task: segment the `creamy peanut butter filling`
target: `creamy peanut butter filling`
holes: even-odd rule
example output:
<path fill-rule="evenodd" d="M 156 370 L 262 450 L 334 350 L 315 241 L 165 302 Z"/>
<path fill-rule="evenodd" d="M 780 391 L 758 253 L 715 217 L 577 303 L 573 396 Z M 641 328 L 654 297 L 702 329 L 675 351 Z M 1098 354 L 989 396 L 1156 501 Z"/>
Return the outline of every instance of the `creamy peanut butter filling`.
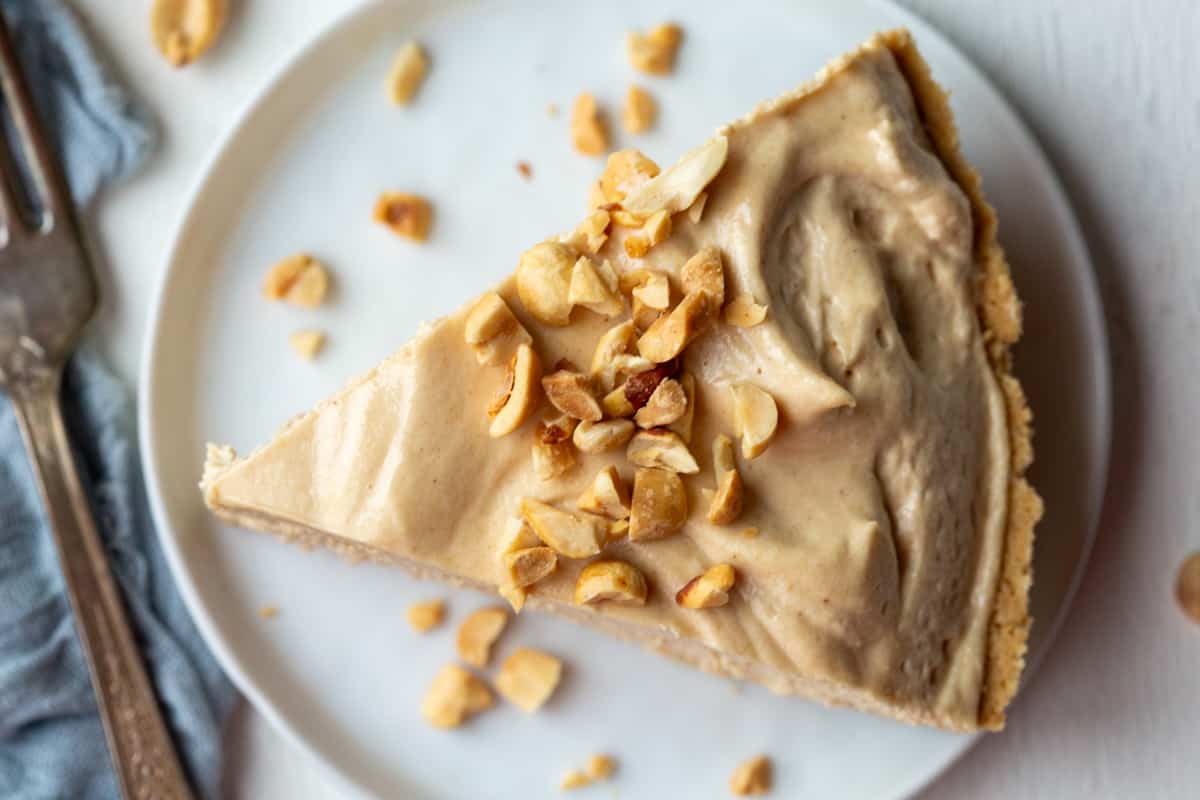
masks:
<path fill-rule="evenodd" d="M 658 541 L 608 543 L 603 556 L 636 565 L 650 588 L 645 605 L 602 604 L 575 612 L 600 615 L 659 640 L 687 639 L 714 652 L 728 672 L 752 662 L 764 666 L 753 677 L 784 692 L 792 690 L 788 675 L 858 687 L 890 704 L 936 710 L 937 717 L 971 728 L 978 716 L 987 633 L 1006 522 L 1010 453 L 1005 406 L 987 359 L 974 297 L 973 224 L 967 200 L 930 148 L 906 82 L 887 48 L 866 49 L 810 93 L 771 104 L 720 131 L 729 142 L 725 165 L 707 188 L 703 215 L 676 214 L 671 234 L 635 259 L 623 240 L 642 231 L 617 228 L 595 255 L 623 273 L 649 267 L 676 277 L 690 256 L 711 245 L 723 254 L 726 299 L 745 298 L 767 306 L 766 318 L 750 327 L 719 323 L 686 348 L 682 366 L 695 378 L 691 446 L 701 472 L 687 481 L 690 515 L 682 533 Z M 358 542 L 478 583 L 499 585 L 497 559 L 507 523 L 523 496 L 571 509 L 602 469 L 613 464 L 629 482 L 633 472 L 623 450 L 578 455 L 579 463 L 551 481 L 539 477 L 530 461 L 536 414 L 508 436 L 489 438 L 486 409 L 505 368 L 480 364 L 463 336 L 470 306 L 429 326 L 402 350 L 248 459 L 214 472 L 206 482 L 209 503 L 231 516 L 271 517 Z M 746 494 L 736 526 L 712 525 L 702 488 L 714 488 L 710 442 L 734 431 L 730 386 L 744 380 L 766 390 L 778 404 L 779 426 L 763 455 L 737 464 Z M 526 312 L 511 278 L 497 290 L 528 332 L 546 370 L 563 358 L 587 368 L 597 340 L 616 323 L 577 306 L 565 328 L 543 325 Z M 675 603 L 675 592 L 716 563 L 737 569 L 736 600 L 698 612 Z M 558 569 L 529 589 L 541 600 L 570 604 L 583 559 L 558 558 Z"/>

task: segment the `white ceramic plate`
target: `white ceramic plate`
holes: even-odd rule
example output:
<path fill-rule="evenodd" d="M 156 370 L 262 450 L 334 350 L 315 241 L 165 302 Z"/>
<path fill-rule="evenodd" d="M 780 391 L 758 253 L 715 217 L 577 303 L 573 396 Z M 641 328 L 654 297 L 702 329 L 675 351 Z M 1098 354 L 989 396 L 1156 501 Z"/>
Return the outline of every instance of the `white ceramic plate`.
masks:
<path fill-rule="evenodd" d="M 619 756 L 621 797 L 719 797 L 735 763 L 761 751 L 776 756 L 778 797 L 888 798 L 911 794 L 963 752 L 973 739 L 824 708 L 716 679 L 559 621 L 530 614 L 517 619 L 499 647 L 500 656 L 520 642 L 567 655 L 569 676 L 550 705 L 533 717 L 502 707 L 455 733 L 433 731 L 417 717 L 419 698 L 438 666 L 451 659 L 454 623 L 485 597 L 454 592 L 449 626 L 419 639 L 404 624 L 404 608 L 417 599 L 449 594 L 394 570 L 346 563 L 213 523 L 196 488 L 205 440 L 231 442 L 244 452 L 408 339 L 420 321 L 447 312 L 510 270 L 524 245 L 575 222 L 600 163 L 571 153 L 564 117 L 576 92 L 586 87 L 614 106 L 632 78 L 620 45 L 625 30 L 670 18 L 686 21 L 687 39 L 675 77 L 638 79 L 662 101 L 661 125 L 651 136 L 618 138 L 668 163 L 724 121 L 808 78 L 822 63 L 879 29 L 907 23 L 953 100 L 968 155 L 983 173 L 1027 308 L 1027 333 L 1017 361 L 1038 418 L 1039 461 L 1032 476 L 1049 505 L 1036 553 L 1034 658 L 1045 651 L 1082 568 L 1101 499 L 1109 426 L 1108 362 L 1096 287 L 1076 222 L 1044 157 L 1006 104 L 961 55 L 925 25 L 889 5 L 836 2 L 781 5 L 770 0 L 728 0 L 480 3 L 433 1 L 367 4 L 319 35 L 251 106 L 205 170 L 181 225 L 159 292 L 143 366 L 141 432 L 151 500 L 170 561 L 199 626 L 236 684 L 282 731 L 359 791 L 389 798 L 554 797 L 560 772 L 602 749 Z M 263 303 L 258 286 L 268 265 L 299 249 L 326 260 L 336 275 L 334 302 L 315 312 Z M 427 193 L 438 205 L 435 232 L 426 246 L 405 244 L 369 220 L 376 192 L 395 188 Z M 398 44 L 414 35 L 427 44 L 435 64 L 415 106 L 399 111 L 385 101 L 382 81 Z M 286 336 L 302 326 L 328 330 L 328 349 L 314 365 L 292 356 Z M 535 179 L 524 182 L 514 168 L 518 159 L 531 161 Z M 264 603 L 282 609 L 273 621 L 259 618 Z M 564 110 L 556 120 L 546 114 L 551 101 Z"/>

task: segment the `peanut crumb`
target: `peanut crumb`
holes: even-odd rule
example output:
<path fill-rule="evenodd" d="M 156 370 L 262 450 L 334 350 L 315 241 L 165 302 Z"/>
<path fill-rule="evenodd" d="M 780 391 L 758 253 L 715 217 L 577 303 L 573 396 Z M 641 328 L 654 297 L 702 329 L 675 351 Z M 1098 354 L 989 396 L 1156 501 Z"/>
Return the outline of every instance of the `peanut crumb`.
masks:
<path fill-rule="evenodd" d="M 263 605 L 259 610 L 259 616 L 264 619 L 271 619 L 277 616 L 279 612 L 278 606 L 273 605 Z"/>
<path fill-rule="evenodd" d="M 560 106 L 556 103 L 552 102 L 547 104 L 546 111 L 547 116 L 552 119 L 557 118 L 560 114 Z"/>
<path fill-rule="evenodd" d="M 521 160 L 516 163 L 516 168 L 519 174 L 526 180 L 531 180 L 533 175 L 533 170 L 531 164 L 527 161 Z"/>
<path fill-rule="evenodd" d="M 677 53 L 683 37 L 682 29 L 674 23 L 665 23 L 656 26 L 644 33 L 634 31 L 627 34 L 626 41 L 627 55 L 631 65 L 639 71 L 653 75 L 667 75 L 674 71 Z"/>
<path fill-rule="evenodd" d="M 614 759 L 606 754 L 596 754 L 590 757 L 585 767 L 585 771 L 590 778 L 597 781 L 607 779 L 613 775 L 616 769 L 616 765 Z"/>
<path fill-rule="evenodd" d="M 297 355 L 306 360 L 313 360 L 320 352 L 324 346 L 325 336 L 323 332 L 312 330 L 303 330 L 292 333 L 289 338 L 289 344 Z"/>
<path fill-rule="evenodd" d="M 414 194 L 399 192 L 383 192 L 377 200 L 373 212 L 373 219 L 386 226 L 398 235 L 416 242 L 425 242 L 428 238 L 433 216 L 432 206 L 426 198 Z"/>
<path fill-rule="evenodd" d="M 657 103 L 647 90 L 637 85 L 631 85 L 627 91 L 622 112 L 622 124 L 626 131 L 632 134 L 637 134 L 645 132 L 652 128 L 656 120 L 658 111 Z"/>
<path fill-rule="evenodd" d="M 262 287 L 262 293 L 265 298 L 276 301 L 280 300 L 302 307 L 311 308 L 319 306 L 324 300 L 328 291 L 330 281 L 328 272 L 322 263 L 305 253 L 298 253 L 278 262 L 269 270 Z"/>
<path fill-rule="evenodd" d="M 1176 586 L 1176 593 L 1179 604 L 1184 613 L 1195 622 L 1200 623 L 1200 551 L 1190 555 L 1182 564 L 1179 570 Z"/>
<path fill-rule="evenodd" d="M 730 778 L 730 791 L 736 796 L 766 795 L 771 789 L 771 761 L 765 756 L 758 756 L 739 765 Z"/>
<path fill-rule="evenodd" d="M 584 92 L 578 96 L 572 109 L 570 124 L 571 137 L 575 148 L 579 153 L 590 156 L 599 156 L 607 152 L 609 145 L 609 137 L 605 120 L 594 96 L 589 92 Z"/>
<path fill-rule="evenodd" d="M 563 778 L 560 783 L 559 788 L 564 791 L 567 791 L 587 786 L 591 783 L 591 779 L 582 771 L 577 769 L 571 769 Z"/>
<path fill-rule="evenodd" d="M 445 602 L 439 599 L 416 603 L 409 607 L 407 611 L 407 617 L 409 624 L 413 630 L 419 633 L 424 633 L 438 626 L 443 622 L 445 615 Z"/>
<path fill-rule="evenodd" d="M 387 92 L 394 105 L 409 105 L 424 81 L 430 61 L 423 49 L 414 41 L 408 41 L 399 50 L 387 79 Z"/>

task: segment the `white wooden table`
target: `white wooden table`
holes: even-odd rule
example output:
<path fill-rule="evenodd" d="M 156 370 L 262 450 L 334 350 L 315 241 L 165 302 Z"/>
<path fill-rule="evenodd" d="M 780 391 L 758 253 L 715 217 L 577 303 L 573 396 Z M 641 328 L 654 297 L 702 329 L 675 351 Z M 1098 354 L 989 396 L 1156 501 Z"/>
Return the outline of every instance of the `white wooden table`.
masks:
<path fill-rule="evenodd" d="M 1015 706 L 1007 732 L 987 738 L 927 792 L 929 797 L 1200 797 L 1200 627 L 1185 621 L 1174 605 L 1170 586 L 1183 555 L 1200 547 L 1200 423 L 1200 367 L 1196 364 L 1200 319 L 1200 55 L 1200 4 L 1185 0 L 1133 3 L 1123 0 L 911 0 L 907 3 L 953 39 L 996 82 L 1030 124 L 1061 175 L 1084 227 L 1104 291 L 1114 360 L 1116 415 L 1113 465 L 1098 545 L 1072 614 L 1048 659 Z M 101 199 L 92 221 L 104 254 L 107 290 L 97 333 L 123 375 L 134 382 L 152 290 L 184 199 L 214 141 L 280 63 L 345 4 L 340 0 L 235 0 L 226 36 L 210 56 L 181 72 L 166 67 L 148 42 L 146 0 L 74 0 L 165 128 L 165 147 L 145 173 Z M 242 707 L 228 726 L 228 795 L 250 798 L 331 796 L 319 768 L 280 739 L 251 708 Z"/>

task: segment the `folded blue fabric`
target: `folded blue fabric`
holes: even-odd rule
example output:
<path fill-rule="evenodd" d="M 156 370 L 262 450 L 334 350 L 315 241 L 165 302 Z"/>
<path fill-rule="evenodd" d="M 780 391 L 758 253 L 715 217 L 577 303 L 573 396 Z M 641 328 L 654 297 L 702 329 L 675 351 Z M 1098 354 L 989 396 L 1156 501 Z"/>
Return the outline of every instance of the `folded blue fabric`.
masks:
<path fill-rule="evenodd" d="M 68 798 L 107 800 L 119 796 L 81 649 L 77 639 L 58 564 L 10 404 L 0 392 L 0 797 L 33 800 Z M 221 726 L 233 699 L 233 690 L 206 648 L 175 589 L 149 517 L 134 437 L 133 408 L 129 393 L 92 352 L 78 353 L 67 371 L 63 395 L 64 411 L 81 475 L 158 693 L 186 766 L 200 797 L 217 798 L 221 771 Z M 123 175 L 141 163 L 157 141 L 153 122 L 99 62 L 74 15 L 57 0 L 3 0 L 2 4 L 45 125 L 58 143 L 73 195 L 82 207 L 107 180 Z"/>

